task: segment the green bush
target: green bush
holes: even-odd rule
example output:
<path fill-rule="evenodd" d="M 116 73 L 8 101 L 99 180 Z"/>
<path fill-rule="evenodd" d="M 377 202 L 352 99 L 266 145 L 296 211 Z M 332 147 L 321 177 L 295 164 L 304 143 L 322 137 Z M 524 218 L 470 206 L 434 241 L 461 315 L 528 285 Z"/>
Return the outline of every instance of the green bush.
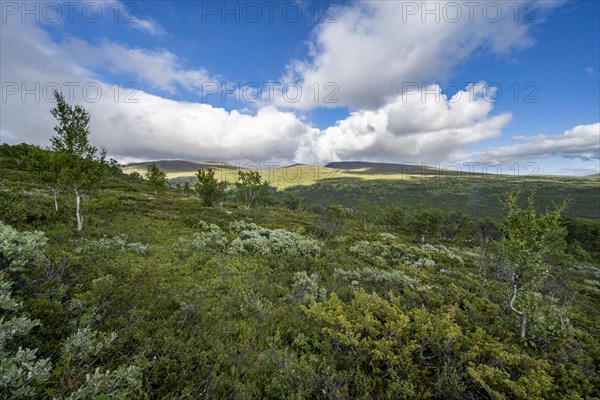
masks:
<path fill-rule="evenodd" d="M 43 232 L 36 231 L 32 232 L 20 232 L 0 221 L 0 269 L 7 269 L 14 272 L 23 271 L 25 267 L 36 266 L 42 266 L 46 261 L 45 253 L 48 247 L 48 241 Z"/>

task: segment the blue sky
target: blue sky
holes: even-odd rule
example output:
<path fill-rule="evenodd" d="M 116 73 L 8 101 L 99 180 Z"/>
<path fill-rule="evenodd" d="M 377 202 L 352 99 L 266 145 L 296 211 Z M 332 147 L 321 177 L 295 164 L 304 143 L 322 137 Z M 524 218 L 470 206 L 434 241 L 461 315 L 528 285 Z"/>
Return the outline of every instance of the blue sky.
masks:
<path fill-rule="evenodd" d="M 2 2 L 2 141 L 46 143 L 51 133 L 48 102 L 20 96 L 23 87 L 43 87 L 52 81 L 64 89 L 66 82 L 92 83 L 102 89 L 102 98 L 91 101 L 77 88 L 73 99 L 92 111 L 93 138 L 121 160 L 169 158 L 297 162 L 321 162 L 347 160 L 438 163 L 476 161 L 483 163 L 537 162 L 542 173 L 583 174 L 599 172 L 600 127 L 600 1 L 443 2 L 379 1 L 359 2 L 248 2 L 182 1 L 106 2 L 84 1 L 74 7 L 71 21 L 66 3 Z M 286 86 L 303 91 L 294 103 L 279 90 Z M 120 89 L 115 96 L 113 82 L 122 86 L 133 81 L 136 93 Z M 233 91 L 223 98 L 222 87 L 245 90 L 237 102 Z M 263 88 L 260 98 L 251 89 L 257 86 Z M 125 100 L 127 95 L 139 101 L 129 105 Z M 275 97 L 267 98 L 269 84 Z"/>

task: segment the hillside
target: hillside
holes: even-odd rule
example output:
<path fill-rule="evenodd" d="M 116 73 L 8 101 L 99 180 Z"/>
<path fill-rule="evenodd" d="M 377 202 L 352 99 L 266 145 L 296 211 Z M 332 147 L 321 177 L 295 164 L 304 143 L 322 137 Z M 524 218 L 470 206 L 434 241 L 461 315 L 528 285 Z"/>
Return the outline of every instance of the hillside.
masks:
<path fill-rule="evenodd" d="M 73 194 L 64 190 L 59 197 L 59 211 L 55 213 L 51 193 L 39 175 L 28 168 L 27 147 L 0 147 L 0 189 L 0 295 L 20 301 L 22 308 L 3 309 L 3 318 L 37 319 L 40 325 L 27 334 L 13 338 L 2 347 L 10 362 L 20 347 L 38 350 L 33 357 L 50 362 L 47 376 L 38 383 L 30 380 L 27 385 L 40 398 L 97 393 L 122 393 L 114 398 L 319 398 L 459 398 L 482 399 L 494 398 L 550 399 L 599 397 L 599 327 L 600 223 L 567 219 L 565 236 L 537 237 L 547 258 L 548 275 L 533 286 L 524 280 L 517 302 L 529 315 L 526 337 L 520 338 L 518 316 L 509 308 L 511 264 L 497 262 L 503 233 L 498 223 L 425 208 L 413 212 L 394 207 L 382 209 L 372 206 L 349 212 L 338 207 L 289 209 L 278 203 L 249 210 L 232 194 L 221 207 L 204 207 L 199 196 L 169 188 L 155 196 L 146 182 L 112 168 L 99 187 L 89 191 L 84 203 L 85 230 L 76 231 Z M 361 191 L 359 178 L 343 184 Z M 30 376 L 43 376 L 40 365 Z M 496 221 L 506 217 L 505 211 L 497 212 Z M 543 223 L 533 218 L 528 224 Z"/>
<path fill-rule="evenodd" d="M 600 219 L 600 180 L 593 177 L 529 176 L 519 176 L 486 174 L 457 174 L 453 171 L 446 171 L 401 164 L 358 162 L 332 162 L 323 167 L 300 164 L 260 171 L 263 177 L 279 190 L 301 196 L 308 204 L 325 205 L 333 203 L 353 208 L 364 202 L 372 202 L 381 206 L 400 205 L 415 209 L 422 204 L 447 210 L 457 210 L 475 217 L 498 217 L 498 197 L 507 192 L 536 190 L 540 207 L 545 208 L 569 198 L 570 206 L 566 212 L 568 216 L 584 218 Z M 217 178 L 231 183 L 236 182 L 238 169 L 230 165 L 200 164 L 182 161 L 157 161 L 157 165 L 166 172 L 173 185 L 187 182 L 193 184 L 196 180 L 194 176 L 198 168 L 212 167 L 217 170 Z M 144 174 L 146 164 L 135 164 L 123 168 L 126 173 L 135 171 Z"/>

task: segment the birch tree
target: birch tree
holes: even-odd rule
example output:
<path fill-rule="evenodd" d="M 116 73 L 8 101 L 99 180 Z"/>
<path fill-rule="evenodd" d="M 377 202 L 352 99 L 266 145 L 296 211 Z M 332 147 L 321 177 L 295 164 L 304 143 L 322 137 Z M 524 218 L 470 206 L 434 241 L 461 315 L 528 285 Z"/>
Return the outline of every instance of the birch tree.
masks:
<path fill-rule="evenodd" d="M 89 143 L 89 130 L 90 114 L 81 106 L 68 104 L 61 93 L 54 91 L 56 106 L 51 110 L 51 114 L 57 119 L 58 125 L 54 127 L 55 134 L 51 139 L 51 150 L 57 154 L 54 160 L 59 171 L 59 179 L 62 185 L 74 193 L 76 202 L 76 217 L 78 232 L 83 229 L 82 201 L 87 193 L 98 185 L 106 171 L 106 164 L 105 160 L 106 152 L 103 148 L 98 156 L 98 149 Z"/>
<path fill-rule="evenodd" d="M 550 261 L 563 253 L 566 246 L 566 229 L 560 224 L 560 217 L 568 203 L 564 202 L 553 210 L 540 214 L 536 212 L 533 194 L 529 196 L 527 208 L 519 208 L 517 194 L 509 194 L 503 203 L 507 211 L 507 217 L 500 223 L 505 235 L 500 244 L 502 254 L 509 279 L 510 290 L 509 308 L 518 316 L 520 323 L 520 336 L 525 339 L 529 314 L 528 310 L 533 308 L 532 304 L 542 283 L 550 274 Z"/>

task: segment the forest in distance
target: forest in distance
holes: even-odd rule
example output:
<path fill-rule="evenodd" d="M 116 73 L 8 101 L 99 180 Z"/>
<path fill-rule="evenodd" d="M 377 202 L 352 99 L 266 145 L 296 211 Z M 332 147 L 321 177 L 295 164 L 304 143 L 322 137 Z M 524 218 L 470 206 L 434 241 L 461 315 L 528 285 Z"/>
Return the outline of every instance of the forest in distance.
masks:
<path fill-rule="evenodd" d="M 393 171 L 336 164 L 337 175 L 310 182 L 269 181 L 260 170 L 232 169 L 223 180 L 219 165 L 205 164 L 195 170 L 169 169 L 159 162 L 124 167 L 90 143 L 90 113 L 56 93 L 54 134 L 46 148 L 28 144 L 0 145 L 0 397 L 8 399 L 200 399 L 600 399 L 600 181 L 597 176 L 579 178 L 532 176 L 517 180 L 510 176 L 480 181 L 445 176 L 434 182 L 427 179 L 397 179 Z"/>

